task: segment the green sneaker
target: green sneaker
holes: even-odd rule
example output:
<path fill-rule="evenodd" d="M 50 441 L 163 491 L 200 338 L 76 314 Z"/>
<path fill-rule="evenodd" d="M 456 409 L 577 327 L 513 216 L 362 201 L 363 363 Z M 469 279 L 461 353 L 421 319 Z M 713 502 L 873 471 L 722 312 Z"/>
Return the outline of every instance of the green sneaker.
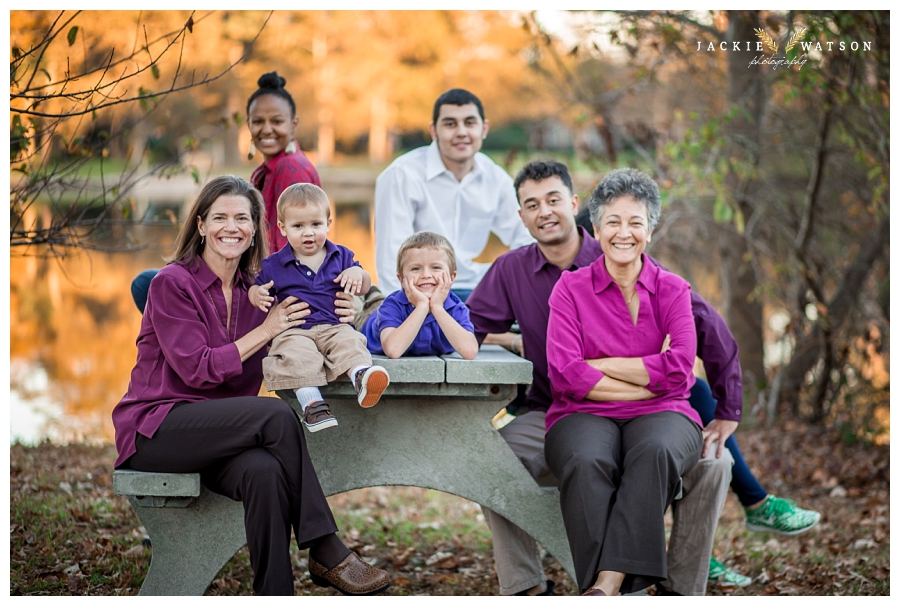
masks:
<path fill-rule="evenodd" d="M 727 568 L 715 558 L 710 558 L 708 580 L 716 582 L 719 585 L 725 587 L 746 587 L 753 583 L 751 578 L 734 571 Z"/>
<path fill-rule="evenodd" d="M 799 508 L 795 502 L 789 499 L 778 498 L 770 494 L 761 506 L 752 510 L 745 508 L 746 520 L 746 525 L 750 530 L 759 531 L 770 531 L 786 535 L 796 535 L 804 532 L 815 526 L 820 518 L 820 512 Z"/>

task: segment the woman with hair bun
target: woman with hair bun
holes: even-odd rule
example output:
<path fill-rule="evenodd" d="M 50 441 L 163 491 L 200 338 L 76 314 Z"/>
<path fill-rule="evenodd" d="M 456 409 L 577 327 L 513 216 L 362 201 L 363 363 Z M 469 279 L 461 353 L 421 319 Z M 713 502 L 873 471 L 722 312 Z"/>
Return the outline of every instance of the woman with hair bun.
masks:
<path fill-rule="evenodd" d="M 287 187 L 296 183 L 312 183 L 321 187 L 320 177 L 312 163 L 299 148 L 292 135 L 299 121 L 294 100 L 285 88 L 286 80 L 273 71 L 263 74 L 257 81 L 258 88 L 249 98 L 247 104 L 247 122 L 251 135 L 250 159 L 258 152 L 264 156 L 264 162 L 257 167 L 251 177 L 251 182 L 263 195 L 268 226 L 269 250 L 275 252 L 281 249 L 287 241 L 276 225 L 276 204 L 280 195 Z"/>
<path fill-rule="evenodd" d="M 279 196 L 287 187 L 296 183 L 312 183 L 321 187 L 320 178 L 313 164 L 302 152 L 294 139 L 293 134 L 298 122 L 294 100 L 284 87 L 286 80 L 274 71 L 263 74 L 257 81 L 258 88 L 249 98 L 247 104 L 247 122 L 251 133 L 250 160 L 259 152 L 264 156 L 264 162 L 254 170 L 250 180 L 251 184 L 262 193 L 265 204 L 266 223 L 268 230 L 268 251 L 274 253 L 281 249 L 287 241 L 278 228 L 276 206 Z M 158 269 L 143 270 L 132 282 L 131 291 L 136 305 L 143 314 L 151 280 L 157 275 Z M 352 306 L 352 297 L 347 296 L 346 307 L 348 311 Z"/>

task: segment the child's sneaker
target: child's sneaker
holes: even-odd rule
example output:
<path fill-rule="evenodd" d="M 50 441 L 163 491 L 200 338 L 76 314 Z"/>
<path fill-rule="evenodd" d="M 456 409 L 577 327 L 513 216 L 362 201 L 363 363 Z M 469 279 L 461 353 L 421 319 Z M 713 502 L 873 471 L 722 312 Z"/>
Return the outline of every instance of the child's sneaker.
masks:
<path fill-rule="evenodd" d="M 358 401 L 361 407 L 366 408 L 374 406 L 378 401 L 390 382 L 386 369 L 380 366 L 371 366 L 365 370 L 357 373 L 354 383 L 355 388 L 358 394 Z"/>
<path fill-rule="evenodd" d="M 332 414 L 328 405 L 325 401 L 319 400 L 309 404 L 304 411 L 301 418 L 302 422 L 310 432 L 316 432 L 320 430 L 336 426 L 338 425 L 338 421 Z"/>
<path fill-rule="evenodd" d="M 795 502 L 789 499 L 779 498 L 769 494 L 762 505 L 752 510 L 745 508 L 746 520 L 746 525 L 748 529 L 756 531 L 769 531 L 787 535 L 796 535 L 804 532 L 815 526 L 820 518 L 820 512 L 799 508 Z"/>
<path fill-rule="evenodd" d="M 744 587 L 748 586 L 753 582 L 751 578 L 732 570 L 727 569 L 724 565 L 715 558 L 710 558 L 708 580 L 716 582 L 719 586 L 726 587 Z"/>

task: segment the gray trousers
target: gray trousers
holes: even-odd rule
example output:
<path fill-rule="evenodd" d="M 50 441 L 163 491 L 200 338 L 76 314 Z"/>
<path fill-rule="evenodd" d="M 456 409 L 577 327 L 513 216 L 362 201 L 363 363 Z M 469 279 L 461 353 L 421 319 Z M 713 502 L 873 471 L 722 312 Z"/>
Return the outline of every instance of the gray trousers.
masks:
<path fill-rule="evenodd" d="M 709 454 L 681 477 L 683 498 L 672 503 L 674 522 L 666 555 L 667 579 L 661 583 L 668 589 L 684 595 L 704 595 L 715 529 L 726 497 L 731 475 L 732 458 L 726 450 L 718 460 L 714 456 L 715 448 L 711 448 Z M 493 537 L 495 565 L 502 595 L 510 595 L 537 585 L 546 579 L 542 567 L 539 548 L 533 538 L 501 516 L 486 508 L 482 508 Z M 542 485 L 556 485 L 556 478 L 550 470 L 544 457 L 545 415 L 544 411 L 531 411 L 521 415 L 500 430 L 501 435 L 532 476 Z"/>

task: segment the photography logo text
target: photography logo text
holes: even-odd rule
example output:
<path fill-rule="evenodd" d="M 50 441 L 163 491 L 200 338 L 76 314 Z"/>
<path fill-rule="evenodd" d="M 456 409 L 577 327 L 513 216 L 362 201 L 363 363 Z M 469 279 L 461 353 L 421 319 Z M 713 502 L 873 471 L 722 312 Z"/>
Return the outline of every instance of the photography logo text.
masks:
<path fill-rule="evenodd" d="M 754 41 L 722 41 L 718 43 L 698 41 L 696 52 L 742 52 L 753 51 L 760 53 L 748 62 L 748 68 L 759 65 L 769 66 L 773 69 L 796 67 L 799 71 L 805 65 L 810 53 L 843 52 L 867 52 L 872 50 L 872 41 L 827 41 L 805 40 L 807 28 L 799 28 L 785 42 L 783 55 L 779 56 L 780 44 L 767 30 L 759 28 L 754 30 L 758 39 Z M 799 47 L 801 53 L 789 58 L 788 53 Z"/>

